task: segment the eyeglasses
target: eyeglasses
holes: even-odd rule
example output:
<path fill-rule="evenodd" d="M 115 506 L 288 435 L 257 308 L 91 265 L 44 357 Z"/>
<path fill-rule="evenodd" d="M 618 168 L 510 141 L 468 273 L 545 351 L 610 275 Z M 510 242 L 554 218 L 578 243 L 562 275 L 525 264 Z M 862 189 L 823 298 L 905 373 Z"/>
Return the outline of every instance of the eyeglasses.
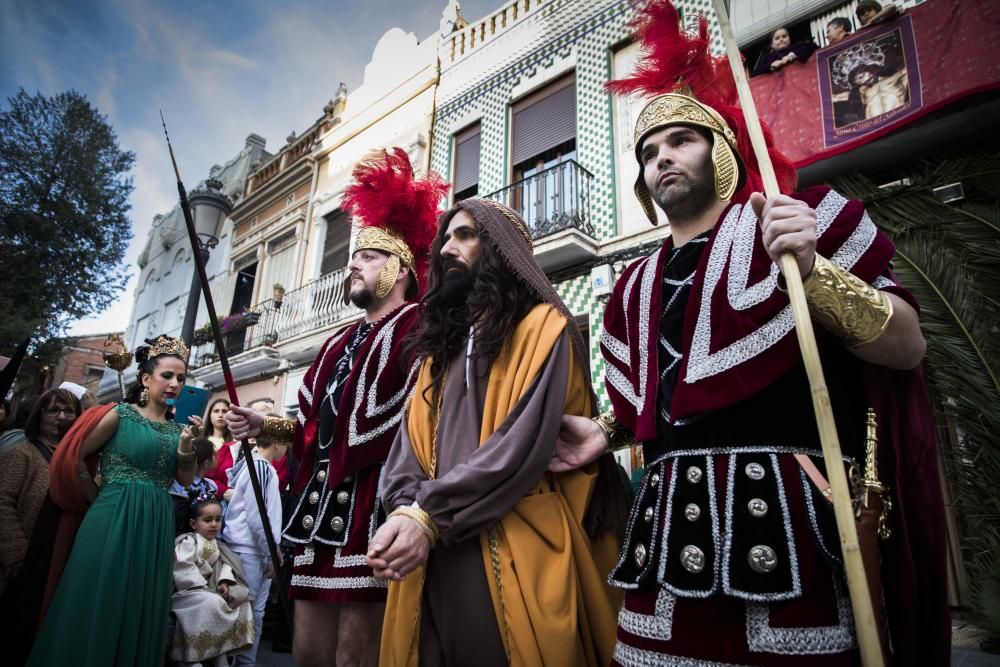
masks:
<path fill-rule="evenodd" d="M 43 415 L 47 417 L 58 417 L 63 414 L 67 416 L 75 416 L 75 410 L 68 408 L 64 408 L 50 407 L 43 410 Z"/>

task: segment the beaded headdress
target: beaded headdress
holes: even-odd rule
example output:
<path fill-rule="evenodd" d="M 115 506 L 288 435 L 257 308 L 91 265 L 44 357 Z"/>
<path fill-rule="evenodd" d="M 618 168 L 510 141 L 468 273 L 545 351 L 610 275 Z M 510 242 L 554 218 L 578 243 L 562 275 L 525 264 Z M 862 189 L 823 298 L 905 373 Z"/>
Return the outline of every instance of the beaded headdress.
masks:
<path fill-rule="evenodd" d="M 644 179 L 641 156 L 642 142 L 653 132 L 675 125 L 694 126 L 707 130 L 712 138 L 712 158 L 716 196 L 721 200 L 746 201 L 752 192 L 764 189 L 727 59 L 711 55 L 707 18 L 699 16 L 697 33 L 682 28 L 677 10 L 669 0 L 652 0 L 638 10 L 633 26 L 643 47 L 643 56 L 631 77 L 608 82 L 607 89 L 620 96 L 639 94 L 652 96 L 637 116 L 633 138 L 636 158 L 640 168 L 634 189 L 648 219 L 655 225 L 657 220 L 651 196 Z M 774 149 L 770 132 L 764 127 L 765 137 L 782 192 L 790 191 L 795 185 L 795 169 L 790 161 Z"/>
<path fill-rule="evenodd" d="M 178 338 L 172 338 L 162 335 L 155 339 L 147 339 L 146 341 L 149 345 L 148 351 L 145 356 L 145 359 L 151 359 L 163 355 L 170 355 L 178 357 L 187 364 L 189 352 L 188 348 L 182 340 Z"/>
<path fill-rule="evenodd" d="M 413 273 L 421 292 L 425 283 L 429 251 L 435 236 L 439 202 L 451 186 L 437 174 L 431 171 L 424 179 L 415 179 L 408 153 L 402 148 L 397 147 L 390 150 L 379 150 L 368 155 L 356 165 L 353 173 L 354 183 L 345 190 L 341 207 L 357 219 L 362 227 L 356 239 L 355 250 L 373 249 L 388 253 L 389 259 L 379 272 L 375 296 L 380 299 L 385 297 L 394 285 L 401 265 L 407 266 Z"/>

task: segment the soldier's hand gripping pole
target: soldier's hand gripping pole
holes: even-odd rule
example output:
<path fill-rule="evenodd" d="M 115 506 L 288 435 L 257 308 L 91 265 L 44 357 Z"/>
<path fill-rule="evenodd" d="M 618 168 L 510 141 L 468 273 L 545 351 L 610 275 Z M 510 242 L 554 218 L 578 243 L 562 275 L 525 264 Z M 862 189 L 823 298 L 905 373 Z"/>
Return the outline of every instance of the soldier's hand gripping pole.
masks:
<path fill-rule="evenodd" d="M 799 346 L 809 381 L 820 439 L 830 485 L 861 657 L 865 667 L 883 666 L 884 659 L 858 539 L 854 514 L 829 395 L 825 381 L 798 265 L 792 253 L 784 253 L 781 258 L 780 267 L 787 285 Z M 768 198 L 780 194 L 777 182 L 740 54 L 723 0 L 713 1 L 753 147 Z"/>

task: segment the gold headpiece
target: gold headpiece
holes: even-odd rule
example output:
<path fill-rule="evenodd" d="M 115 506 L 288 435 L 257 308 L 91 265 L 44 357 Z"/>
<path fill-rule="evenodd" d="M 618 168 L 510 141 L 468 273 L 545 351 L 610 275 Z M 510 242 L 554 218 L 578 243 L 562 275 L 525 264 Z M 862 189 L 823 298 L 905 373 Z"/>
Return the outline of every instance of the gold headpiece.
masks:
<path fill-rule="evenodd" d="M 405 242 L 395 234 L 383 228 L 372 226 L 364 226 L 357 235 L 355 251 L 365 249 L 375 249 L 389 254 L 389 259 L 378 272 L 375 294 L 376 298 L 381 299 L 387 295 L 395 283 L 401 263 L 414 272 L 414 257 L 412 252 Z"/>
<path fill-rule="evenodd" d="M 149 349 L 147 359 L 151 359 L 163 355 L 169 355 L 176 356 L 186 363 L 187 363 L 189 352 L 188 348 L 182 340 L 178 338 L 170 338 L 164 336 L 156 339 Z"/>
<path fill-rule="evenodd" d="M 634 190 L 648 218 L 655 226 L 657 219 L 651 196 L 645 183 L 641 155 L 642 142 L 648 135 L 657 130 L 674 125 L 692 125 L 706 129 L 711 133 L 713 143 L 711 156 L 714 170 L 716 195 L 722 202 L 730 199 L 745 179 L 745 172 L 737 148 L 736 136 L 718 112 L 688 94 L 680 93 L 667 93 L 655 97 L 644 106 L 637 118 L 634 131 L 635 155 L 640 167 Z"/>

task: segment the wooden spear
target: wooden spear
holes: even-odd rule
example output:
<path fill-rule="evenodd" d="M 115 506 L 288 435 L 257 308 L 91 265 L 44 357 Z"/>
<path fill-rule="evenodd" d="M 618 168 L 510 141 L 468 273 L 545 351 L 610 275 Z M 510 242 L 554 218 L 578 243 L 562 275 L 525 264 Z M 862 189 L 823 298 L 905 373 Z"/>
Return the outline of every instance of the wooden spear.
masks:
<path fill-rule="evenodd" d="M 223 376 L 228 392 L 230 404 L 236 406 L 240 405 L 235 383 L 230 368 L 227 354 L 210 286 L 186 189 L 181 179 L 163 116 L 161 110 L 160 114 L 169 153 L 177 181 L 180 204 L 193 253 L 194 266 L 199 277 L 202 292 L 209 317 Z M 261 481 L 258 476 L 248 438 L 242 438 L 241 448 L 247 467 L 256 506 L 260 517 L 274 572 L 273 582 L 278 590 L 278 596 L 289 627 L 293 630 L 293 618 L 283 580 L 280 575 L 278 544 L 275 540 L 264 500 Z"/>
<path fill-rule="evenodd" d="M 858 539 L 854 515 L 833 413 L 797 262 L 791 252 L 782 255 L 780 265 L 787 287 L 800 349 L 809 381 L 822 450 L 828 475 L 859 646 L 863 664 L 867 667 L 882 667 L 884 659 Z M 740 54 L 723 0 L 713 0 L 715 9 L 754 151 L 763 181 L 766 197 L 777 196 L 780 192 Z"/>

